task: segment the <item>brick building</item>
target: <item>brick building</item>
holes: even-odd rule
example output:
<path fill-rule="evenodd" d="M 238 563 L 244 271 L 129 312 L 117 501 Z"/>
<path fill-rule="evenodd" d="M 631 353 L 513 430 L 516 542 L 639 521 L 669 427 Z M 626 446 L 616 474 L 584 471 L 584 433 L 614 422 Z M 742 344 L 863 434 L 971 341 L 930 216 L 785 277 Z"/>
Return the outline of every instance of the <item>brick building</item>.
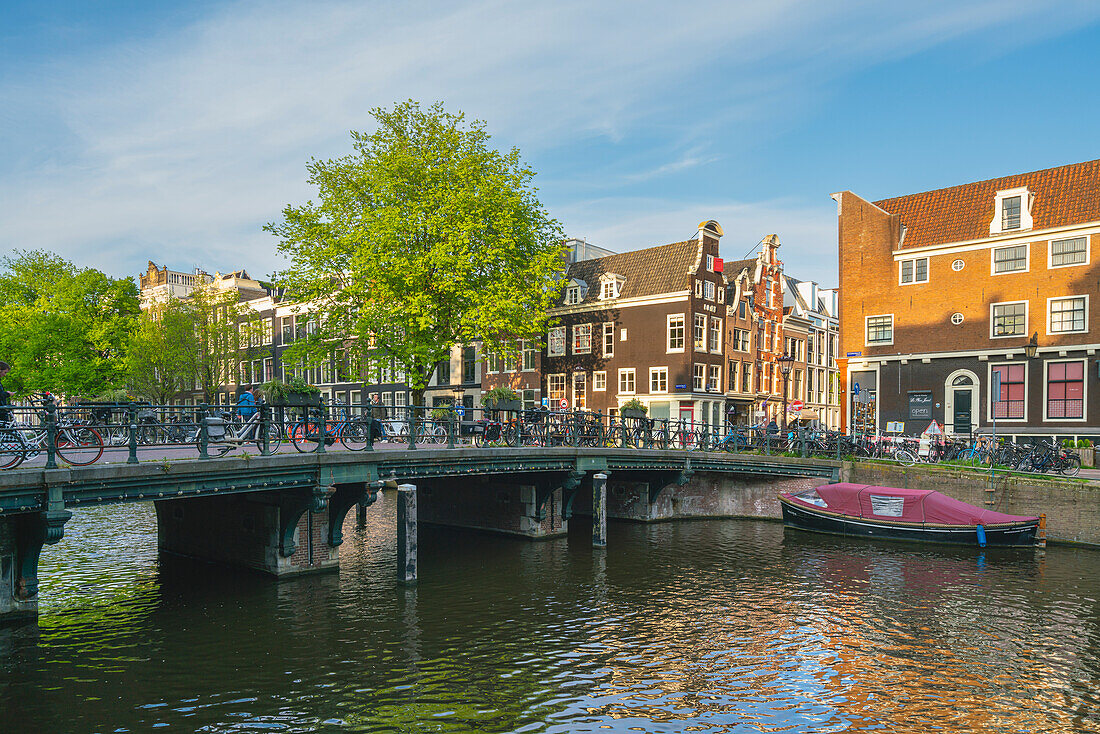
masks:
<path fill-rule="evenodd" d="M 722 231 L 716 221 L 701 222 L 695 237 L 687 241 L 570 263 L 564 276 L 566 280 L 561 302 L 550 312 L 561 324 L 550 329 L 542 362 L 543 386 L 551 404 L 616 413 L 621 405 L 635 397 L 648 406 L 650 417 L 691 419 L 718 426 L 723 419 L 723 333 L 726 314 L 726 284 L 717 250 Z"/>
<path fill-rule="evenodd" d="M 1090 253 L 1100 239 L 1100 161 L 1091 161 L 872 202 L 849 191 L 834 194 L 839 216 L 841 377 L 845 397 L 845 421 L 883 430 L 889 421 L 902 421 L 907 432 L 923 431 L 933 419 L 955 434 L 990 428 L 995 413 L 998 431 L 1006 434 L 1087 435 L 1100 419 L 1100 391 L 1089 386 L 1097 380 L 1096 295 L 1100 272 Z M 995 374 L 1000 379 L 1000 393 L 991 394 Z M 1029 359 L 1026 349 L 1033 339 L 1037 355 Z"/>
<path fill-rule="evenodd" d="M 819 427 L 834 429 L 840 426 L 840 403 L 838 393 L 839 384 L 835 360 L 839 346 L 839 321 L 837 317 L 838 294 L 835 289 L 823 289 L 814 281 L 800 281 L 793 277 L 784 275 L 784 326 L 785 332 L 794 320 L 804 323 L 805 337 L 805 354 L 798 368 L 805 371 L 804 387 L 799 396 L 805 406 L 802 417 L 809 420 L 817 420 Z"/>

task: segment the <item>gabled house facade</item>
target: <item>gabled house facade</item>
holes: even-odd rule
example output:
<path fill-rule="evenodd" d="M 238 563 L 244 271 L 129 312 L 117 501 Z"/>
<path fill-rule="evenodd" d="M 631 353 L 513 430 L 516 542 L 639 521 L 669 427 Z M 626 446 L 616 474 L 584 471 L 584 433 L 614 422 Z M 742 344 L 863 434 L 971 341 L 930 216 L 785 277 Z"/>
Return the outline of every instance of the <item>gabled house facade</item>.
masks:
<path fill-rule="evenodd" d="M 837 317 L 838 294 L 836 289 L 822 289 L 815 281 L 801 281 L 789 275 L 784 275 L 784 331 L 796 322 L 802 325 L 800 331 L 805 333 L 805 354 L 794 369 L 803 370 L 805 376 L 803 389 L 799 397 L 805 405 L 800 417 L 816 422 L 819 427 L 835 430 L 840 426 L 840 407 L 836 358 L 839 345 L 839 321 Z"/>
<path fill-rule="evenodd" d="M 696 235 L 690 240 L 571 263 L 566 268 L 562 298 L 550 314 L 560 323 L 550 329 L 542 359 L 543 395 L 553 409 L 580 408 L 616 414 L 623 404 L 636 398 L 648 407 L 650 418 L 679 419 L 721 425 L 724 407 L 724 330 L 727 288 L 718 251 L 722 230 L 716 221 L 701 222 Z"/>
<path fill-rule="evenodd" d="M 949 433 L 964 435 L 994 427 L 1003 434 L 1059 436 L 1093 435 L 1100 416 L 1097 364 L 1100 266 L 1091 253 L 1100 243 L 1100 161 L 1091 161 L 871 202 L 849 191 L 834 194 L 839 216 L 841 375 L 846 425 L 881 430 L 890 422 L 902 422 L 907 433 L 924 431 L 934 419 Z"/>

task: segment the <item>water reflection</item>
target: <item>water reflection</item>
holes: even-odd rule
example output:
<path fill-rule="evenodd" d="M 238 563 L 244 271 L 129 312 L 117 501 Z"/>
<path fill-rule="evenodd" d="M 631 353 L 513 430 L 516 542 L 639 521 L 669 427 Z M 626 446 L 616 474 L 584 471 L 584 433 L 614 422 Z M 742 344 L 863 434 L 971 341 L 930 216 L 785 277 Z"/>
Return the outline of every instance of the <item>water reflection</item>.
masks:
<path fill-rule="evenodd" d="M 153 508 L 142 505 L 84 510 L 67 526 L 67 537 L 43 556 L 43 613 L 39 626 L 0 631 L 0 710 L 32 731 L 144 731 L 162 724 L 181 731 L 673 731 L 928 731 L 1080 731 L 1099 728 L 1096 594 L 1100 553 L 1061 548 L 1033 551 L 959 549 L 921 550 L 910 546 L 860 543 L 793 532 L 771 523 L 726 521 L 610 526 L 608 549 L 592 551 L 589 528 L 578 521 L 569 539 L 535 543 L 435 528 L 421 531 L 419 587 L 404 589 L 395 586 L 394 505 L 389 495 L 373 507 L 365 530 L 347 524 L 340 573 L 274 584 L 259 576 L 157 558 Z"/>

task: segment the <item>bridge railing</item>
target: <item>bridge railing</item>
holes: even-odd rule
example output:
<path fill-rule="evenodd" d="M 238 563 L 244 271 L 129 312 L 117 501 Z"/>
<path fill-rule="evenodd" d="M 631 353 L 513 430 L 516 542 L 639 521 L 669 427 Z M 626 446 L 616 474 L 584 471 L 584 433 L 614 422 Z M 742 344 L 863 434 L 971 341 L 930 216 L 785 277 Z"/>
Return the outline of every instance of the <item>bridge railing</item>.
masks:
<path fill-rule="evenodd" d="M 308 403 L 247 406 L 87 402 L 59 404 L 50 396 L 37 403 L 11 407 L 9 421 L 0 423 L 0 469 L 31 462 L 51 467 L 61 464 L 84 465 L 102 460 L 135 463 L 141 460 L 217 457 L 232 451 L 251 453 L 354 451 L 463 447 L 615 447 L 627 449 L 702 450 L 780 454 L 840 456 L 845 447 L 839 435 L 802 430 L 785 433 L 681 418 L 655 418 L 627 411 L 552 410 L 543 406 L 510 402 L 487 407 L 439 406 L 397 406 L 374 402 L 362 404 L 314 401 Z"/>

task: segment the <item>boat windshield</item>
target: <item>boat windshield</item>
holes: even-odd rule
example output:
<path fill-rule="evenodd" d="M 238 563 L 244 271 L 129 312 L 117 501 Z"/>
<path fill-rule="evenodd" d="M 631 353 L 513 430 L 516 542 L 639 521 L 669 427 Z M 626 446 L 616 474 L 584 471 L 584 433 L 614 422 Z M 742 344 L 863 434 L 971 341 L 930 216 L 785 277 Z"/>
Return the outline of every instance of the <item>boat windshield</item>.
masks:
<path fill-rule="evenodd" d="M 807 503 L 821 507 L 825 507 L 828 505 L 815 488 L 797 494 L 795 497 Z"/>

